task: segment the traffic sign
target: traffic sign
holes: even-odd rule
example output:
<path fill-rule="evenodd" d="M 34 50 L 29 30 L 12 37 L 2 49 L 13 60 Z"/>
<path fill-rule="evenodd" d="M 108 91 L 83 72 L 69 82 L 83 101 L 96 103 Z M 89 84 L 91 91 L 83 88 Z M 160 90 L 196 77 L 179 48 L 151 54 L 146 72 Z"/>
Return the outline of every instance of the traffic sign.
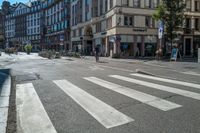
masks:
<path fill-rule="evenodd" d="M 159 21 L 158 35 L 159 39 L 162 39 L 163 38 L 164 26 L 163 21 Z"/>

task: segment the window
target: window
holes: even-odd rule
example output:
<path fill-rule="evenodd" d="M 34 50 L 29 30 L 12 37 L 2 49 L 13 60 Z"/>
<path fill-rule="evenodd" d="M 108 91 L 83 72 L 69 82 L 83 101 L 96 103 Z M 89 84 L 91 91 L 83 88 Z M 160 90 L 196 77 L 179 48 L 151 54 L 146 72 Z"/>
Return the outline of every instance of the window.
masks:
<path fill-rule="evenodd" d="M 145 26 L 148 27 L 152 27 L 151 22 L 152 24 L 151 20 L 152 20 L 150 16 L 146 16 L 145 19 Z"/>
<path fill-rule="evenodd" d="M 105 0 L 105 12 L 107 12 L 107 7 L 108 9 L 107 5 L 107 3 L 108 5 L 107 0 Z"/>
<path fill-rule="evenodd" d="M 189 11 L 191 10 L 191 0 L 186 0 L 186 10 Z"/>
<path fill-rule="evenodd" d="M 189 29 L 191 28 L 191 19 L 190 18 L 186 18 L 186 28 Z"/>
<path fill-rule="evenodd" d="M 113 0 L 110 0 L 110 10 L 113 6 Z"/>
<path fill-rule="evenodd" d="M 197 17 L 195 20 L 195 30 L 199 30 L 199 19 Z"/>
<path fill-rule="evenodd" d="M 76 35 L 76 32 L 77 31 L 73 30 L 73 37 L 77 36 Z"/>
<path fill-rule="evenodd" d="M 79 36 L 82 36 L 82 30 L 83 29 L 79 28 Z"/>
<path fill-rule="evenodd" d="M 133 7 L 140 7 L 140 0 L 133 0 Z"/>
<path fill-rule="evenodd" d="M 112 17 L 111 17 L 107 19 L 107 28 L 112 28 Z"/>
<path fill-rule="evenodd" d="M 200 11 L 200 1 L 195 1 L 195 11 Z"/>
<path fill-rule="evenodd" d="M 159 0 L 152 0 L 152 8 L 157 8 L 159 4 Z"/>
<path fill-rule="evenodd" d="M 124 25 L 129 26 L 133 26 L 133 21 L 134 23 L 133 18 L 135 17 L 129 16 L 125 16 L 124 19 Z"/>
<path fill-rule="evenodd" d="M 129 6 L 129 0 L 123 0 L 122 3 L 123 6 Z"/>
<path fill-rule="evenodd" d="M 145 0 L 145 8 L 151 8 L 151 0 Z"/>
<path fill-rule="evenodd" d="M 101 32 L 101 22 L 97 22 L 99 23 L 96 23 L 96 33 Z"/>
<path fill-rule="evenodd" d="M 40 32 L 40 28 L 38 26 L 37 31 L 38 34 Z"/>

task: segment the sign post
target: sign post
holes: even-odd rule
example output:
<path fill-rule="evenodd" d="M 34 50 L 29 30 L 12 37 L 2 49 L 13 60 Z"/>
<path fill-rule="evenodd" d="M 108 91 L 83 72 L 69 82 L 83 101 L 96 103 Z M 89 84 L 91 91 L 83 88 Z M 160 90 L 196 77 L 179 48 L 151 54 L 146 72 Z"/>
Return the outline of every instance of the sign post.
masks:
<path fill-rule="evenodd" d="M 200 48 L 198 48 L 198 63 L 200 63 Z"/>
<path fill-rule="evenodd" d="M 164 25 L 163 21 L 159 21 L 159 26 L 158 33 L 158 37 L 160 40 L 160 45 L 159 49 L 163 48 L 162 47 L 162 41 L 164 30 Z"/>

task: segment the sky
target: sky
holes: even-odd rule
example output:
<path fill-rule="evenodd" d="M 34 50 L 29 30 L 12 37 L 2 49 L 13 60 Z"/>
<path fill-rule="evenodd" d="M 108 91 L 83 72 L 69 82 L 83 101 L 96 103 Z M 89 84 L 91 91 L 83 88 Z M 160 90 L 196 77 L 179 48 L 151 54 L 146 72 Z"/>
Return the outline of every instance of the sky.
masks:
<path fill-rule="evenodd" d="M 18 3 L 21 2 L 26 3 L 30 0 L 6 0 L 8 1 L 12 4 L 16 3 L 17 1 Z M 2 0 L 0 0 L 0 1 L 1 1 Z"/>

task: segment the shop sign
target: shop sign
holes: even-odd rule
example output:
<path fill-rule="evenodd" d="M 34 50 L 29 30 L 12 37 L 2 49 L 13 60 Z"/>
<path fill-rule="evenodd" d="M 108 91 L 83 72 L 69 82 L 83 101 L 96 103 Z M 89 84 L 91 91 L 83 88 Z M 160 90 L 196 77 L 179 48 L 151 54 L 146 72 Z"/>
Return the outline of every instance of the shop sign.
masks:
<path fill-rule="evenodd" d="M 135 27 L 137 28 L 133 28 L 133 31 L 140 32 L 146 32 L 147 30 L 147 28 L 139 27 Z"/>
<path fill-rule="evenodd" d="M 159 24 L 158 35 L 159 39 L 162 39 L 163 37 L 164 26 L 163 21 L 160 21 Z"/>
<path fill-rule="evenodd" d="M 60 35 L 60 41 L 64 41 L 64 35 Z"/>
<path fill-rule="evenodd" d="M 172 60 L 176 61 L 177 59 L 178 52 L 178 48 L 173 48 L 171 54 L 171 60 Z"/>

